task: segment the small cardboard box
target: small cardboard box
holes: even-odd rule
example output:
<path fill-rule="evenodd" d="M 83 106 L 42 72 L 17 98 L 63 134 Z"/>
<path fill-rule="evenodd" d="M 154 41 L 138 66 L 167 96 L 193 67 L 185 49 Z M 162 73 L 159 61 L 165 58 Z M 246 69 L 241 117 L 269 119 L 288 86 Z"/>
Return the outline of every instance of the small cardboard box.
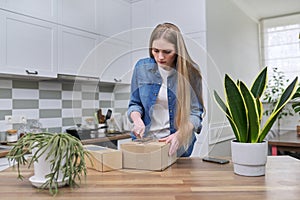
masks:
<path fill-rule="evenodd" d="M 95 145 L 84 145 L 85 148 L 90 152 L 90 156 L 91 160 L 89 158 L 85 157 L 86 164 L 87 168 L 95 169 L 95 170 L 103 172 L 115 170 L 120 169 L 122 169 L 122 152 L 119 150 L 112 149 Z"/>
<path fill-rule="evenodd" d="M 161 171 L 165 169 L 177 161 L 177 154 L 170 156 L 168 155 L 170 145 L 163 142 L 153 142 L 145 143 L 131 142 L 127 142 L 129 143 L 124 143 L 120 145 L 123 155 L 123 168 L 134 169 L 148 170 Z"/>

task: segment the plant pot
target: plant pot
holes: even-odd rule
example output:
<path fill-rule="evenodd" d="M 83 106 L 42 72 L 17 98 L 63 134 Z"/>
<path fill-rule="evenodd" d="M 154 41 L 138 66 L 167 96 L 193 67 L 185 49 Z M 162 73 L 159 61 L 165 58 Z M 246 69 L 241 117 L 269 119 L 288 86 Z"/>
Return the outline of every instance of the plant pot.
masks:
<path fill-rule="evenodd" d="M 34 174 L 33 176 L 29 178 L 29 180 L 32 184 L 34 186 L 39 188 L 44 187 L 44 183 L 45 184 L 49 178 L 46 178 L 46 175 L 50 174 L 52 172 L 51 169 L 51 165 L 50 161 L 53 160 L 53 156 L 52 155 L 48 158 L 46 159 L 50 150 L 50 148 L 48 148 L 38 159 L 38 160 L 33 163 L 34 167 Z M 64 174 L 60 170 L 58 177 L 56 181 L 57 182 L 59 187 L 66 185 L 68 179 L 66 177 L 63 181 Z M 33 156 L 36 153 L 37 149 L 38 148 L 34 148 L 32 151 Z M 66 163 L 65 162 L 63 159 L 62 164 Z M 47 186 L 44 188 L 49 188 L 49 186 Z M 39 151 L 42 152 L 43 150 Z M 55 185 L 51 186 L 54 187 L 54 186 Z"/>
<path fill-rule="evenodd" d="M 261 176 L 265 175 L 265 166 L 267 162 L 268 149 L 268 145 L 267 141 L 265 141 L 261 143 L 241 143 L 234 140 L 232 142 L 231 140 L 232 161 L 234 165 L 234 173 L 245 176 Z"/>

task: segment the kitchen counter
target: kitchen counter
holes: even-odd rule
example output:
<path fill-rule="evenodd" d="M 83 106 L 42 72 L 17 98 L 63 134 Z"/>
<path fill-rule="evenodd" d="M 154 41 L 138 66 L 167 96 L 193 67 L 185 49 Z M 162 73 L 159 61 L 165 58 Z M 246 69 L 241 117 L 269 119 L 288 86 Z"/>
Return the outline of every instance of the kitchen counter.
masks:
<path fill-rule="evenodd" d="M 138 200 L 142 199 L 167 200 L 214 199 L 222 200 L 227 199 L 233 200 L 248 199 L 257 199 L 261 200 L 268 199 L 272 200 L 277 199 L 285 199 L 294 200 L 299 199 L 300 193 L 300 161 L 288 156 L 272 156 L 268 158 L 266 176 L 256 177 L 245 177 L 234 174 L 232 163 L 222 165 L 205 162 L 198 158 L 181 158 L 172 166 L 161 172 L 130 170 L 125 169 L 103 173 L 93 170 L 89 170 L 85 182 L 84 178 L 79 188 L 71 189 L 68 187 L 60 188 L 60 191 L 55 198 L 49 195 L 48 190 L 38 190 L 32 186 L 28 179 L 33 173 L 33 169 L 26 169 L 24 182 L 16 179 L 17 175 L 16 169 L 10 168 L 0 172 L 0 194 L 1 200 L 16 199 L 28 200 L 53 199 L 75 200 L 82 199 L 87 200 L 91 199 L 96 200 L 102 199 L 113 200 Z"/>
<path fill-rule="evenodd" d="M 87 139 L 83 139 L 82 142 L 84 144 L 92 144 L 104 142 L 111 142 L 120 140 L 125 139 L 131 138 L 130 133 L 131 132 L 123 132 L 119 134 L 104 134 L 104 132 L 102 136 Z"/>

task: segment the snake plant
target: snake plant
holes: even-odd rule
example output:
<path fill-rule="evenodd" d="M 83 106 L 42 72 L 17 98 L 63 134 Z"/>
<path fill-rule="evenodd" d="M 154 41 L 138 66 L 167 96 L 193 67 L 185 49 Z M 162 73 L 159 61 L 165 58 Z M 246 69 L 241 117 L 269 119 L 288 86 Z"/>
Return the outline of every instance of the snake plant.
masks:
<path fill-rule="evenodd" d="M 68 134 L 64 133 L 28 133 L 20 138 L 7 155 L 7 156 L 10 161 L 17 162 L 18 178 L 21 179 L 25 178 L 21 175 L 20 166 L 28 164 L 28 169 L 34 162 L 38 162 L 38 159 L 46 152 L 46 158 L 50 163 L 51 172 L 44 177 L 48 180 L 40 188 L 49 188 L 49 192 L 53 195 L 57 194 L 58 190 L 58 184 L 59 184 L 56 180 L 58 179 L 59 173 L 63 173 L 63 181 L 67 181 L 68 185 L 71 187 L 79 186 L 76 181 L 81 181 L 81 177 L 82 175 L 86 176 L 87 169 L 85 162 L 85 154 L 89 157 L 89 153 L 87 151 L 83 146 L 80 140 Z M 25 156 L 26 154 L 31 153 L 33 149 L 36 149 L 33 154 L 31 158 L 27 160 Z"/>
<path fill-rule="evenodd" d="M 226 102 L 222 100 L 216 91 L 214 91 L 214 97 L 216 102 L 220 108 L 225 114 L 230 124 L 233 131 L 238 142 L 249 143 L 257 143 L 262 142 L 275 122 L 284 106 L 290 101 L 296 91 L 298 82 L 298 77 L 295 78 L 285 89 L 278 101 L 273 111 L 263 126 L 261 123 L 263 110 L 263 105 L 260 98 L 264 91 L 266 87 L 267 81 L 267 67 L 265 67 L 259 74 L 254 81 L 251 87 L 252 88 L 248 88 L 244 82 L 239 80 L 236 83 L 229 75 L 225 74 L 224 82 Z"/>
<path fill-rule="evenodd" d="M 295 113 L 299 113 L 300 115 L 300 85 L 297 90 L 292 99 L 292 100 L 296 101 L 292 104 L 292 108 L 294 109 Z"/>

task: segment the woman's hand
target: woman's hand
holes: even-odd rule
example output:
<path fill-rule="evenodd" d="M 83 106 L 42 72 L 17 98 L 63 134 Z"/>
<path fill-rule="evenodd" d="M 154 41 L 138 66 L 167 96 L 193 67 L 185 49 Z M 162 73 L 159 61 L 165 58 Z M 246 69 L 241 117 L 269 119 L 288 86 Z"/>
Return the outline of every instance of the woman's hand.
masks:
<path fill-rule="evenodd" d="M 136 112 L 132 112 L 130 116 L 133 121 L 134 125 L 133 129 L 132 130 L 136 137 L 141 138 L 142 138 L 145 131 L 145 126 L 143 121 L 142 121 L 140 113 Z"/>
<path fill-rule="evenodd" d="M 177 150 L 187 142 L 191 136 L 193 128 L 194 128 L 192 123 L 190 122 L 189 121 L 185 127 L 178 130 L 173 134 L 170 135 L 164 138 L 158 140 L 161 142 L 170 143 L 169 155 L 171 156 L 172 155 L 177 152 Z"/>
<path fill-rule="evenodd" d="M 171 156 L 175 153 L 176 153 L 178 149 L 181 145 L 181 141 L 180 140 L 178 131 L 166 137 L 158 140 L 161 142 L 170 143 L 169 154 Z"/>

